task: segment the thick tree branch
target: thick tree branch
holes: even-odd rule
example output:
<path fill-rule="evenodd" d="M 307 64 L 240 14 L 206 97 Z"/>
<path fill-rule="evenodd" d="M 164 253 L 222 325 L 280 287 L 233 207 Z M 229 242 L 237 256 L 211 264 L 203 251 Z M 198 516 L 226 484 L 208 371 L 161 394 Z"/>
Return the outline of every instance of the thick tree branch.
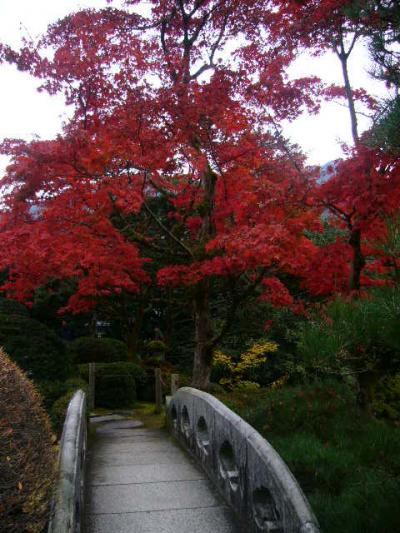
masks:
<path fill-rule="evenodd" d="M 190 257 L 193 257 L 193 253 L 190 248 L 185 245 L 182 241 L 167 228 L 151 209 L 148 205 L 146 201 L 145 202 L 144 200 L 143 205 L 152 218 L 163 231 L 169 237 L 175 242 L 183 249 L 185 250 Z"/>

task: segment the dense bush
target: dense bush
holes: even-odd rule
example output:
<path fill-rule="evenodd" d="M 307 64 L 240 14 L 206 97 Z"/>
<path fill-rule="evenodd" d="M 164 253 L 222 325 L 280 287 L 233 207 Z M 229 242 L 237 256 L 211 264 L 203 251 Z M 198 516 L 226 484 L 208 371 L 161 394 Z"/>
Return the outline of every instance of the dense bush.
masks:
<path fill-rule="evenodd" d="M 133 405 L 136 399 L 136 383 L 142 383 L 147 378 L 142 368 L 133 363 L 123 362 L 116 363 L 110 363 L 96 364 L 95 376 L 95 400 L 96 406 L 109 408 L 130 407 Z M 89 365 L 79 365 L 79 370 L 82 378 L 88 381 L 89 373 Z"/>
<path fill-rule="evenodd" d="M 147 342 L 144 347 L 144 356 L 147 363 L 152 363 L 156 364 L 165 361 L 165 356 L 168 350 L 168 347 L 163 341 L 155 339 Z"/>
<path fill-rule="evenodd" d="M 400 421 L 400 374 L 396 374 L 393 376 L 385 376 L 377 383 L 374 389 L 374 395 L 372 403 L 372 410 L 376 416 L 386 418 L 397 423 Z"/>
<path fill-rule="evenodd" d="M 92 362 L 101 363 L 108 363 L 122 361 L 126 361 L 128 357 L 127 345 L 121 341 L 116 339 L 108 338 L 82 337 L 75 340 L 68 345 L 68 349 L 73 359 L 77 363 L 88 363 Z"/>
<path fill-rule="evenodd" d="M 33 385 L 21 370 L 0 350 L 0 531 L 20 533 L 24 532 L 37 533 L 45 531 L 54 476 L 55 455 L 52 446 L 52 439 L 49 420 L 42 407 L 40 397 Z"/>
<path fill-rule="evenodd" d="M 66 353 L 63 342 L 57 337 L 53 331 L 43 324 L 28 317 L 15 315 L 0 314 L 0 344 L 14 361 L 36 382 L 47 380 L 63 380 L 68 378 L 71 372 L 71 366 L 69 358 Z"/>
<path fill-rule="evenodd" d="M 14 300 L 8 299 L 0 296 L 0 314 L 12 315 L 29 316 L 28 309 L 22 304 Z"/>
<path fill-rule="evenodd" d="M 284 387 L 274 390 L 262 390 L 248 394 L 232 393 L 221 398 L 266 437 L 286 461 L 308 497 L 325 533 L 335 532 L 348 533 L 374 532 L 387 533 L 400 530 L 400 516 L 397 511 L 400 482 L 400 429 L 370 417 L 358 408 L 354 391 L 346 383 L 328 382 L 319 382 L 303 387 Z"/>
<path fill-rule="evenodd" d="M 324 311 L 322 319 L 316 318 L 305 323 L 302 329 L 298 346 L 301 355 L 306 360 L 320 366 L 322 370 L 327 367 L 334 368 L 339 368 L 344 366 L 362 369 L 369 367 L 378 368 L 383 370 L 400 367 L 400 330 L 398 326 L 400 319 L 400 288 L 386 288 L 374 292 L 368 297 L 362 298 L 348 302 L 339 299 L 329 304 Z"/>
<path fill-rule="evenodd" d="M 43 397 L 43 403 L 49 415 L 55 432 L 60 436 L 62 429 L 68 404 L 73 395 L 76 390 L 81 389 L 87 392 L 87 383 L 82 379 L 76 377 L 65 380 L 67 381 L 49 381 L 39 383 L 38 388 Z"/>
<path fill-rule="evenodd" d="M 374 389 L 382 377 L 397 372 L 400 368 L 400 290 L 396 288 L 387 288 L 374 291 L 370 296 L 347 302 L 339 299 L 329 304 L 324 310 L 322 318 L 316 317 L 301 328 L 298 347 L 300 357 L 305 366 L 307 376 L 330 374 L 352 374 L 357 376 L 360 389 L 360 399 L 364 405 L 372 404 L 374 396 Z"/>
<path fill-rule="evenodd" d="M 255 342 L 235 360 L 232 356 L 228 355 L 220 350 L 214 350 L 213 363 L 211 378 L 228 389 L 239 389 L 256 390 L 260 385 L 258 382 L 258 373 L 263 366 L 268 363 L 268 358 L 272 356 L 278 351 L 278 344 L 262 338 Z"/>

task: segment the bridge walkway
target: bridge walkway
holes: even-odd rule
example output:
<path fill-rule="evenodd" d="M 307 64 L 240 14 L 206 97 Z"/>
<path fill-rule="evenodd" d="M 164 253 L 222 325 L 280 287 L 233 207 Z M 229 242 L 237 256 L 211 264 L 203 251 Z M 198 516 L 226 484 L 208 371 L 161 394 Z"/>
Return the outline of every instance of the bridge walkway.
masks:
<path fill-rule="evenodd" d="M 95 424 L 97 434 L 93 444 L 89 449 L 89 462 L 86 481 L 87 490 L 86 499 L 86 533 L 238 533 L 233 515 L 217 494 L 209 481 L 187 454 L 176 444 L 164 429 L 146 429 L 140 422 L 124 419 L 114 419 Z"/>

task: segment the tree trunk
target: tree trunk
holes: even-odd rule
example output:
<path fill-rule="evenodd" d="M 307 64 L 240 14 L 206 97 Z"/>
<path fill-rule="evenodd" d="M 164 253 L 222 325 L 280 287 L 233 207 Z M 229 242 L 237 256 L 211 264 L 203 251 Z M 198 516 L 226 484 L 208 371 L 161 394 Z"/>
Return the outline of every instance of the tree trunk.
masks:
<path fill-rule="evenodd" d="M 360 279 L 362 271 L 365 265 L 365 259 L 361 249 L 361 230 L 359 229 L 353 230 L 351 232 L 349 242 L 352 248 L 353 252 L 353 256 L 351 265 L 350 282 L 349 282 L 351 290 L 360 290 Z"/>
<path fill-rule="evenodd" d="M 128 362 L 138 362 L 138 344 L 140 332 L 142 327 L 145 308 L 145 302 L 141 301 L 139 305 L 137 312 L 136 311 L 134 322 L 128 334 L 127 340 L 128 352 Z"/>
<path fill-rule="evenodd" d="M 346 95 L 350 115 L 351 123 L 351 128 L 353 141 L 355 145 L 359 142 L 358 125 L 353 92 L 351 86 L 348 69 L 348 63 L 349 51 L 347 54 L 345 51 L 343 38 L 340 43 L 340 51 L 336 51 L 341 63 L 343 76 Z"/>
<path fill-rule="evenodd" d="M 209 303 L 209 283 L 207 279 L 199 283 L 194 301 L 195 329 L 195 339 L 196 343 L 194 355 L 193 373 L 192 380 L 192 386 L 203 390 L 208 388 L 210 381 L 211 368 L 213 351 L 211 341 L 213 337 L 213 331 L 210 314 Z"/>

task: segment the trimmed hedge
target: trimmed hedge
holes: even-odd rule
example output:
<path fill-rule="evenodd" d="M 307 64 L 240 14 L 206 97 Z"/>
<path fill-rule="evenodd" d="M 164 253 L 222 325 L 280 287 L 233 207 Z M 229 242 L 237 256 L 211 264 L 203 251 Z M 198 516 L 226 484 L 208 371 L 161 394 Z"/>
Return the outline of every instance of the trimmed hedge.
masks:
<path fill-rule="evenodd" d="M 132 407 L 136 399 L 136 382 L 141 383 L 146 379 L 146 375 L 142 368 L 133 363 L 125 362 L 119 362 L 115 363 L 104 363 L 96 364 L 95 397 L 96 406 L 101 407 L 109 408 Z M 79 365 L 80 376 L 87 381 L 89 377 L 89 364 Z"/>
<path fill-rule="evenodd" d="M 127 345 L 118 339 L 109 338 L 81 337 L 68 344 L 68 350 L 75 362 L 80 364 L 93 362 L 100 363 L 109 363 L 113 362 L 126 361 L 128 357 L 128 352 Z"/>
<path fill-rule="evenodd" d="M 42 323 L 28 317 L 15 315 L 0 314 L 0 346 L 3 346 L 10 358 L 14 361 L 36 382 L 48 380 L 65 380 L 70 376 L 72 369 L 71 362 L 65 351 L 64 343 L 57 337 L 55 333 Z"/>
<path fill-rule="evenodd" d="M 42 407 L 40 396 L 29 379 L 0 349 L 0 531 L 14 532 L 39 533 L 45 530 L 48 516 L 55 470 L 55 455 L 52 445 L 52 438 L 49 419 Z"/>

